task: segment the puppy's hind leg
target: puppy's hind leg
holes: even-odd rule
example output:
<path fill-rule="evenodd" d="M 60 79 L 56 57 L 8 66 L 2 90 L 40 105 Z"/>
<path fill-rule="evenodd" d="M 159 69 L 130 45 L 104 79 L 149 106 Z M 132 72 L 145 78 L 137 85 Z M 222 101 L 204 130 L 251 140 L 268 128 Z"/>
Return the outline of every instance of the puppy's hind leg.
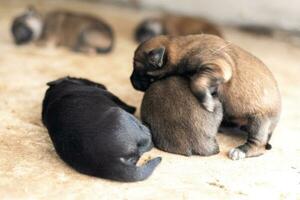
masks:
<path fill-rule="evenodd" d="M 248 157 L 261 156 L 259 155 L 265 154 L 264 153 L 268 146 L 268 141 L 269 139 L 271 122 L 270 118 L 258 116 L 255 116 L 250 118 L 248 123 L 244 128 L 245 131 L 248 132 L 248 138 L 246 143 L 242 145 L 235 148 L 231 149 L 229 153 L 229 157 L 233 160 L 239 160 Z"/>
<path fill-rule="evenodd" d="M 80 34 L 79 39 L 83 46 L 87 47 L 94 50 L 95 53 L 108 53 L 112 50 L 113 46 L 113 42 L 114 40 L 112 31 L 109 27 L 103 28 L 105 27 L 100 27 L 92 26 L 86 29 Z"/>
<path fill-rule="evenodd" d="M 216 90 L 220 84 L 224 82 L 225 80 L 224 76 L 221 70 L 217 67 L 213 65 L 206 65 L 201 67 L 201 71 L 200 71 L 192 76 L 191 79 L 190 87 L 193 93 L 201 103 L 206 110 L 210 112 L 214 112 L 215 106 L 215 104 L 214 99 L 212 94 L 216 92 Z"/>
<path fill-rule="evenodd" d="M 206 141 L 202 144 L 195 147 L 193 147 L 193 152 L 192 150 L 193 155 L 207 156 L 211 156 L 219 153 L 220 151 L 219 146 L 216 139 L 214 138 Z"/>

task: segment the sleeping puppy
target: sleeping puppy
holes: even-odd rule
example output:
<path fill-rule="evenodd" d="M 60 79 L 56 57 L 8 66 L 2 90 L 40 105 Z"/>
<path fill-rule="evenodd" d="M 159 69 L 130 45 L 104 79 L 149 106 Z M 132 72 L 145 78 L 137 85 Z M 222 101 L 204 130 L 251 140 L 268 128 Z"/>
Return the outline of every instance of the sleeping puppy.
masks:
<path fill-rule="evenodd" d="M 143 21 L 137 26 L 135 33 L 135 37 L 136 41 L 140 43 L 145 41 L 153 37 L 160 35 L 181 36 L 193 34 L 199 34 L 203 33 L 216 35 L 222 37 L 222 33 L 218 30 L 217 26 L 205 19 L 185 16 L 167 15 L 160 18 L 150 18 Z"/>
<path fill-rule="evenodd" d="M 43 102 L 42 119 L 43 123 L 47 128 L 52 141 L 58 154 L 65 162 L 76 170 L 80 172 L 88 175 L 126 182 L 140 181 L 145 179 L 150 176 L 155 168 L 161 161 L 160 156 L 149 161 L 144 166 L 136 166 L 136 164 L 142 154 L 152 148 L 151 135 L 148 129 L 131 114 L 135 112 L 135 108 L 126 104 L 107 90 L 103 85 L 95 83 L 85 79 L 80 79 L 67 77 L 48 83 L 50 87 L 47 91 Z"/>
<path fill-rule="evenodd" d="M 142 121 L 150 127 L 153 141 L 155 146 L 160 149 L 168 152 L 190 156 L 193 154 L 204 156 L 208 156 L 219 153 L 219 147 L 215 137 L 223 116 L 221 104 L 217 98 L 214 99 L 216 106 L 214 113 L 209 112 L 201 107 L 198 101 L 189 89 L 189 82 L 187 78 L 177 76 L 173 76 L 158 81 L 152 84 L 146 91 L 142 102 L 141 111 L 141 115 Z"/>
<path fill-rule="evenodd" d="M 39 44 L 52 43 L 56 46 L 64 46 L 69 48 L 74 51 L 89 53 L 91 52 L 96 53 L 106 53 L 112 50 L 114 38 L 112 29 L 104 21 L 89 15 L 76 13 L 65 11 L 57 11 L 51 12 L 43 16 L 36 10 L 32 7 L 29 7 L 24 13 L 14 19 L 11 30 L 16 44 L 19 45 L 35 41 Z"/>
<path fill-rule="evenodd" d="M 235 160 L 247 157 L 258 156 L 264 153 L 266 149 L 270 149 L 269 141 L 279 119 L 281 108 L 281 98 L 276 81 L 270 71 L 262 61 L 239 47 L 216 36 L 203 34 L 201 35 L 181 36 L 177 37 L 159 36 L 142 43 L 135 52 L 134 63 L 134 68 L 131 78 L 132 83 L 135 88 L 139 90 L 144 91 L 149 87 L 151 83 L 161 78 L 173 75 L 180 75 L 190 78 L 190 88 L 205 109 L 211 112 L 215 110 L 215 102 L 212 94 L 217 94 L 223 106 L 224 112 L 224 120 L 238 123 L 249 135 L 246 143 L 230 151 L 229 156 Z"/>

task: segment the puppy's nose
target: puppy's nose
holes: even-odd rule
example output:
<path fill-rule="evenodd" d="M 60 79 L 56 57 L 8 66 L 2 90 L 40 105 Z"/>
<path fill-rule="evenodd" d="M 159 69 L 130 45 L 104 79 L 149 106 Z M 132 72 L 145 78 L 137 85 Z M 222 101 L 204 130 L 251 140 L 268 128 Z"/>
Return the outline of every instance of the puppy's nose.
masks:
<path fill-rule="evenodd" d="M 139 75 L 137 72 L 133 71 L 133 72 L 130 78 L 132 84 L 135 89 L 141 91 L 145 91 L 149 87 L 151 83 L 150 79 L 144 76 Z"/>

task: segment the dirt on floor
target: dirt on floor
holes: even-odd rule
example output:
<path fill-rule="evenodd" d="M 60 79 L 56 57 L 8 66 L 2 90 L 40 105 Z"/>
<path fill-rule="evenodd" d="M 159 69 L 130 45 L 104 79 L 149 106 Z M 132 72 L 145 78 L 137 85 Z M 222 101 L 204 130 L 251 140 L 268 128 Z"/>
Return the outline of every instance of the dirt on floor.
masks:
<path fill-rule="evenodd" d="M 167 153 L 154 149 L 146 154 L 144 158 L 160 156 L 164 159 L 148 180 L 136 183 L 120 183 L 87 176 L 78 173 L 66 165 L 57 155 L 49 138 L 47 131 L 41 123 L 41 104 L 46 88 L 46 82 L 67 75 L 86 78 L 103 83 L 113 92 L 130 104 L 140 106 L 142 93 L 135 91 L 130 84 L 129 78 L 132 68 L 133 53 L 137 45 L 133 40 L 133 29 L 141 19 L 150 14 L 144 12 L 94 3 L 67 1 L 1 1 L 0 8 L 0 160 L 0 199 L 140 199 L 274 199 L 300 199 L 300 101 L 300 48 L 294 45 L 269 38 L 246 34 L 226 27 L 222 27 L 225 37 L 230 41 L 248 50 L 261 59 L 267 64 L 278 80 L 283 100 L 283 106 L 281 119 L 271 141 L 273 149 L 262 156 L 238 161 L 231 161 L 227 156 L 228 150 L 244 142 L 245 137 L 231 131 L 226 131 L 218 136 L 221 152 L 217 155 L 209 157 L 201 157 L 197 156 L 187 157 Z M 84 55 L 70 52 L 63 48 L 56 49 L 52 47 L 44 48 L 29 45 L 17 47 L 13 44 L 9 30 L 12 17 L 19 13 L 30 2 L 45 10 L 50 10 L 59 7 L 65 7 L 71 10 L 90 13 L 101 17 L 111 24 L 116 32 L 116 44 L 112 53 L 105 55 Z"/>

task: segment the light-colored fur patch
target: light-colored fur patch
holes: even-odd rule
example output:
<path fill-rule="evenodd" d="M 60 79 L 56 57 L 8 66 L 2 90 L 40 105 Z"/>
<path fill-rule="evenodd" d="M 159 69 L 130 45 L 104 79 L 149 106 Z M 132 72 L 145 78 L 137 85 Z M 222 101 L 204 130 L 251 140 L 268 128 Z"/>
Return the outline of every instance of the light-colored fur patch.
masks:
<path fill-rule="evenodd" d="M 32 29 L 33 33 L 33 40 L 36 40 L 41 36 L 42 32 L 43 25 L 42 20 L 35 17 L 28 17 L 26 20 L 26 24 Z"/>
<path fill-rule="evenodd" d="M 158 21 L 151 21 L 150 23 L 149 21 L 148 27 L 157 34 L 161 34 L 163 31 L 162 23 Z"/>

